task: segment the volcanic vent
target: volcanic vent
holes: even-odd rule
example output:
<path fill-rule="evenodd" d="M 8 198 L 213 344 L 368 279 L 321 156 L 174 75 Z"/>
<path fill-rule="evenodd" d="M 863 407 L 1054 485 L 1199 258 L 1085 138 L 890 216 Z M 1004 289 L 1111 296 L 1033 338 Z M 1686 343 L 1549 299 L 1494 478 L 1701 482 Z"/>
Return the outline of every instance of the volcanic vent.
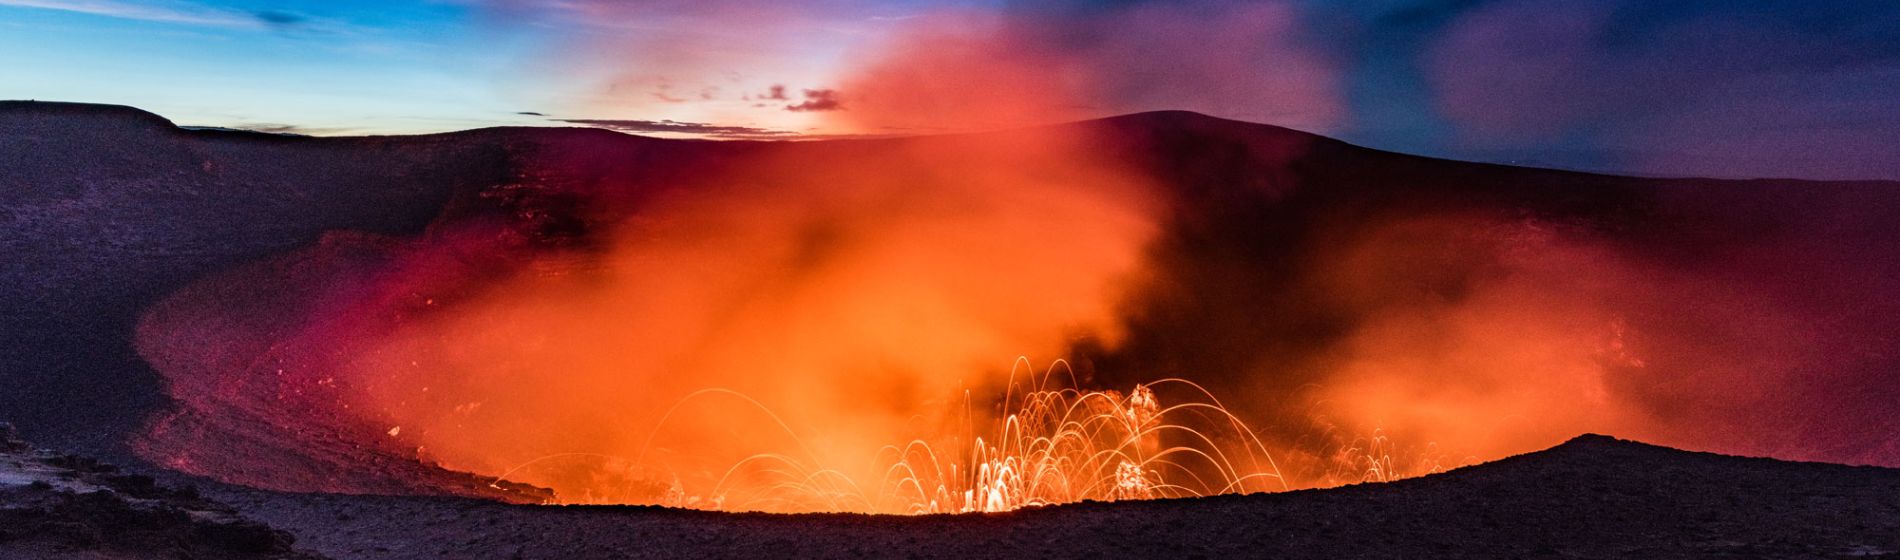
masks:
<path fill-rule="evenodd" d="M 520 501 L 647 503 L 725 509 L 913 512 L 990 510 L 1053 502 L 1253 492 L 1397 478 L 1545 446 L 1582 431 L 1611 431 L 1700 448 L 1892 463 L 1871 434 L 1805 419 L 1768 423 L 1747 412 L 1786 409 L 1783 392 L 1860 379 L 1891 358 L 1836 352 L 1850 340 L 1783 337 L 1853 307 L 1892 306 L 1886 298 L 1818 299 L 1788 290 L 1763 270 L 1837 267 L 1861 248 L 1827 249 L 1798 234 L 1745 242 L 1722 234 L 1762 222 L 1811 220 L 1803 210 L 1866 195 L 1850 186 L 1777 203 L 1796 210 L 1769 215 L 1707 210 L 1703 199 L 1780 196 L 1718 182 L 1659 182 L 1438 161 L 1374 152 L 1294 132 L 1175 112 L 991 134 L 891 140 L 784 143 L 659 141 L 591 131 L 480 131 L 444 141 L 497 143 L 509 170 L 484 188 L 459 192 L 419 235 L 332 232 L 308 247 L 206 277 L 146 311 L 138 332 L 140 354 L 166 376 L 177 409 L 155 418 L 137 445 L 151 459 L 180 470 L 266 488 L 340 492 L 476 494 Z M 1894 315 L 1852 314 L 1843 331 L 1874 333 Z M 1889 406 L 1843 394 L 1837 404 L 1857 417 Z M 1844 271 L 1840 285 L 1879 285 L 1871 271 Z M 1725 439 L 1712 425 L 1756 427 L 1753 438 Z"/>

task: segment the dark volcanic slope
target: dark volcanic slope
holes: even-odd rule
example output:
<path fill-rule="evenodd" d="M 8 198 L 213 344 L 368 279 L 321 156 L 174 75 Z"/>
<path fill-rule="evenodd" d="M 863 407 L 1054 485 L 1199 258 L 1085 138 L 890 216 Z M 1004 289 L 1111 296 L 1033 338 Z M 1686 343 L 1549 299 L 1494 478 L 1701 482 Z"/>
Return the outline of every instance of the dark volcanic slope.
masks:
<path fill-rule="evenodd" d="M 894 517 L 848 515 L 736 515 L 650 508 L 515 506 L 461 499 L 297 495 L 246 491 L 223 497 L 251 516 L 298 535 L 300 545 L 337 558 L 364 558 L 911 557 L 1425 558 L 1430 557 L 1532 558 L 1889 557 L 1900 553 L 1900 470 L 1790 462 L 1686 452 L 1598 436 L 1583 436 L 1553 449 L 1418 479 L 1327 490 L 1189 500 L 1074 505 L 993 515 Z"/>
<path fill-rule="evenodd" d="M 325 139 L 243 132 L 184 130 L 155 115 L 127 107 L 65 103 L 0 101 L 0 270 L 0 386 L 0 416 L 15 423 L 26 436 L 44 445 L 113 453 L 136 426 L 164 400 L 157 375 L 135 352 L 130 341 L 140 312 L 157 300 L 206 274 L 313 244 L 326 232 L 343 231 L 401 235 L 418 233 L 444 212 L 480 217 L 491 212 L 526 212 L 537 201 L 495 201 L 481 197 L 533 181 L 538 169 L 557 158 L 583 159 L 604 153 L 665 155 L 667 149 L 643 149 L 660 141 L 591 129 L 487 129 L 440 135 Z M 640 156 L 576 167 L 582 176 L 645 163 Z M 587 149 L 567 149 L 562 144 L 583 143 Z"/>
<path fill-rule="evenodd" d="M 184 131 L 153 115 L 125 107 L 0 101 L 0 256 L 0 282 L 7 286 L 0 313 L 0 412 L 30 437 L 45 446 L 99 448 L 112 447 L 163 399 L 156 377 L 130 346 L 131 329 L 145 306 L 202 274 L 311 243 L 325 230 L 346 229 L 395 233 L 416 231 L 434 217 L 452 193 L 495 185 L 505 174 L 506 153 L 494 143 L 447 136 L 332 141 L 257 134 Z"/>

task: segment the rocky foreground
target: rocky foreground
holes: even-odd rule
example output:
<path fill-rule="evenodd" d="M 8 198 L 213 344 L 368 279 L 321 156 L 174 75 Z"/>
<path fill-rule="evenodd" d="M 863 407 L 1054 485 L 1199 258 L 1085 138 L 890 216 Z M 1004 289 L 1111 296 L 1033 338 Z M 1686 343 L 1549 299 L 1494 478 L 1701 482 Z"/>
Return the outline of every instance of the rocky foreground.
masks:
<path fill-rule="evenodd" d="M 876 557 L 921 558 L 1015 557 L 1304 558 L 1805 558 L 1900 557 L 1900 470 L 1745 458 L 1682 451 L 1600 436 L 1583 436 L 1552 449 L 1418 479 L 1325 490 L 1203 499 L 1081 504 L 999 514 L 926 517 L 730 514 L 637 507 L 522 506 L 455 498 L 366 497 L 238 491 L 219 496 L 252 517 L 297 534 L 303 547 L 337 558 L 545 558 Z"/>
<path fill-rule="evenodd" d="M 1418 479 L 1324 490 L 1200 499 L 1078 504 L 997 514 L 920 516 L 730 514 L 645 507 L 532 506 L 459 498 L 276 493 L 211 484 L 206 491 L 165 489 L 152 479 L 79 457 L 31 448 L 11 437 L 0 438 L 0 558 L 142 558 L 277 559 L 855 557 L 950 558 L 956 557 L 1595 558 L 1900 558 L 1900 469 L 1791 462 L 1687 452 L 1591 434 L 1543 451 Z"/>
<path fill-rule="evenodd" d="M 229 506 L 204 498 L 191 488 L 181 490 L 162 487 L 151 477 L 132 473 L 82 457 L 36 449 L 15 438 L 10 425 L 0 424 L 0 558 L 25 560 L 44 559 L 188 558 L 193 559 L 309 559 L 319 556 L 294 551 L 292 535 L 246 519 Z"/>

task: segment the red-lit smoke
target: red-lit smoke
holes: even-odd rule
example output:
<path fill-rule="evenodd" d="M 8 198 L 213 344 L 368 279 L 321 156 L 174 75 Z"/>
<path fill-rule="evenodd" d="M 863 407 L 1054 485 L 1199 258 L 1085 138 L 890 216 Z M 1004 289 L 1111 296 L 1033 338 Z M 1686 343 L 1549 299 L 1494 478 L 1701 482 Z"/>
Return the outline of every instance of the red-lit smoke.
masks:
<path fill-rule="evenodd" d="M 1306 152 L 1344 148 L 1278 131 L 1220 123 L 1150 120 L 1129 129 L 1081 126 L 923 139 L 612 150 L 657 179 L 617 183 L 581 148 L 547 145 L 526 160 L 520 184 L 484 193 L 504 214 L 445 214 L 426 234 L 407 240 L 336 234 L 310 249 L 208 278 L 150 310 L 140 329 L 140 351 L 169 379 L 181 413 L 157 421 L 142 450 L 168 465 L 237 482 L 293 490 L 390 490 L 348 477 L 364 450 L 553 487 L 569 499 L 652 500 L 678 478 L 712 480 L 755 453 L 793 454 L 864 479 L 877 477 L 879 446 L 955 435 L 987 410 L 1016 356 L 1053 359 L 1083 348 L 1108 369 L 1085 370 L 1084 389 L 1130 389 L 1123 381 L 1178 377 L 1199 381 L 1255 426 L 1303 484 L 1326 484 L 1353 441 L 1381 433 L 1411 454 L 1436 454 L 1447 465 L 1529 451 L 1590 430 L 1722 451 L 1894 464 L 1896 449 L 1868 424 L 1889 416 L 1891 251 L 1876 247 L 1885 214 L 1849 212 L 1878 193 L 1823 191 L 1792 195 L 1667 184 L 1636 193 L 1541 183 L 1575 177 L 1422 166 L 1421 173 L 1464 174 L 1376 179 L 1354 165 L 1420 165 L 1391 155 L 1325 163 Z M 1030 24 L 939 17 L 920 22 L 864 58 L 839 86 L 842 109 L 819 116 L 841 129 L 992 127 L 1093 114 L 1082 92 L 1210 88 L 1325 119 L 1335 111 L 1325 65 L 1297 61 L 1262 83 L 1227 80 L 1230 65 L 1254 63 L 1259 51 L 1178 68 L 1135 55 L 1192 35 L 1146 31 L 1196 26 L 1211 15 L 1146 8 L 1102 19 L 1090 48 L 1051 48 Z M 1284 12 L 1260 7 L 1196 37 L 1220 46 L 1286 26 Z M 1568 196 L 1621 201 L 1605 209 L 1549 210 Z M 231 454 L 217 442 L 234 434 L 279 447 Z M 286 477 L 273 470 L 292 461 L 310 465 L 308 477 Z M 1414 180 L 1443 193 L 1443 199 L 1411 195 Z M 1263 208 L 1260 214 L 1220 218 L 1228 208 Z M 1521 204 L 1495 193 L 1542 193 Z"/>

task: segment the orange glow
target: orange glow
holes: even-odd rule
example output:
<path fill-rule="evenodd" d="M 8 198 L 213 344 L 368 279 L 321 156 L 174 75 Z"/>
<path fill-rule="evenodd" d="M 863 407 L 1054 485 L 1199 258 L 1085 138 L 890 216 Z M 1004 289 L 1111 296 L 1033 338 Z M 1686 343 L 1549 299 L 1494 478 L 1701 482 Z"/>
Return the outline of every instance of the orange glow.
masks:
<path fill-rule="evenodd" d="M 441 230 L 396 254 L 367 279 L 320 286 L 303 325 L 285 334 L 218 330 L 227 324 L 190 317 L 221 310 L 162 305 L 146 323 L 145 352 L 162 370 L 214 370 L 228 382 L 174 385 L 174 396 L 187 403 L 231 400 L 233 390 L 291 398 L 319 419 L 341 414 L 338 430 L 376 434 L 378 443 L 463 472 L 498 474 L 547 455 L 650 457 L 681 477 L 718 472 L 758 453 L 791 453 L 788 443 L 798 440 L 812 464 L 837 465 L 855 481 L 877 478 L 870 467 L 881 446 L 968 416 L 955 402 L 965 389 L 985 394 L 1008 380 L 997 356 L 1061 354 L 1077 336 L 1113 342 L 1119 335 L 1113 315 L 1127 287 L 1141 281 L 1140 255 L 1155 230 L 1151 189 L 1116 164 L 1088 156 L 1084 141 L 1048 131 L 879 142 L 874 153 L 780 145 L 774 153 L 624 202 L 605 191 L 591 208 L 609 224 L 597 246 L 510 256 L 482 226 Z M 275 374 L 204 362 L 176 338 L 253 339 L 272 338 Z M 512 476 L 578 499 L 611 492 L 596 470 L 537 468 Z M 668 408 L 709 387 L 756 402 L 756 406 Z M 160 438 L 151 450 L 176 465 L 179 453 Z M 281 289 L 262 289 L 262 300 L 298 297 Z M 500 276 L 475 263 L 502 261 Z"/>
<path fill-rule="evenodd" d="M 667 410 L 637 454 L 630 457 L 570 452 L 541 457 L 501 473 L 501 478 L 531 478 L 537 470 L 577 470 L 621 476 L 620 484 L 598 484 L 564 498 L 571 503 L 654 503 L 677 507 L 750 511 L 856 511 L 911 514 L 1007 511 L 1024 507 L 1076 502 L 1199 496 L 1228 493 L 1287 489 L 1269 453 L 1248 427 L 1192 382 L 1178 379 L 1156 381 L 1156 385 L 1185 387 L 1203 399 L 1174 404 L 1161 403 L 1149 385 L 1138 385 L 1128 393 L 1073 389 L 1073 373 L 1061 361 L 1040 374 L 1020 358 L 1011 372 L 999 411 L 981 410 L 966 400 L 961 408 L 963 428 L 924 434 L 905 443 L 881 446 L 865 472 L 828 465 L 797 430 L 747 395 L 721 389 L 695 391 Z M 671 450 L 656 449 L 651 443 L 697 408 L 724 424 L 746 424 L 750 418 L 761 432 L 781 437 L 759 452 L 739 458 L 723 470 L 696 471 L 686 467 L 703 446 Z"/>
<path fill-rule="evenodd" d="M 1640 366 L 1640 361 L 1622 352 L 1620 318 L 1607 304 L 1630 285 L 1624 265 L 1601 250 L 1532 223 L 1501 223 L 1476 236 L 1481 219 L 1441 217 L 1382 224 L 1341 243 L 1344 251 L 1316 273 L 1342 305 L 1381 310 L 1343 343 L 1317 398 L 1328 405 L 1324 411 L 1362 432 L 1378 428 L 1404 442 L 1431 441 L 1458 453 L 1490 458 L 1536 450 L 1580 433 L 1603 430 L 1627 435 L 1643 424 L 1639 412 L 1612 398 L 1608 375 L 1616 367 Z M 1458 298 L 1421 298 L 1392 290 L 1413 289 L 1409 283 L 1392 283 L 1393 275 L 1458 269 L 1456 261 L 1475 248 L 1480 255 L 1494 255 L 1496 271 L 1482 275 Z"/>
<path fill-rule="evenodd" d="M 1584 432 L 1603 432 L 1692 448 L 1798 457 L 1815 449 L 1769 416 L 1779 392 L 1802 385 L 1804 368 L 1837 363 L 1826 341 L 1798 334 L 1826 316 L 1739 279 L 1749 268 L 1715 273 L 1651 265 L 1584 229 L 1479 210 L 1358 217 L 1347 225 L 1307 224 L 1315 256 L 1268 289 L 1295 296 L 1243 309 L 1243 321 L 1271 321 L 1280 313 L 1352 318 L 1330 338 L 1306 340 L 1284 361 L 1264 360 L 1228 370 L 1132 371 L 1062 367 L 1030 376 L 1004 358 L 1132 348 L 1140 313 L 1170 305 L 1168 260 L 1156 256 L 1172 201 L 1163 185 L 1090 149 L 1107 142 L 1083 126 L 937 138 L 739 146 L 744 153 L 650 185 L 556 184 L 555 196 L 579 196 L 591 237 L 539 239 L 537 205 L 510 206 L 512 223 L 450 213 L 414 240 L 338 233 L 303 251 L 211 276 L 149 310 L 139 329 L 140 353 L 167 378 L 180 410 L 155 421 L 139 450 L 161 464 L 242 484 L 290 490 L 413 492 L 439 489 L 378 468 L 415 461 L 546 488 L 571 503 L 656 503 L 698 508 L 913 513 L 999 510 L 1042 504 L 1316 487 L 1414 476 L 1545 447 Z M 1234 326 L 1196 314 L 1171 327 L 1191 337 L 1227 335 Z M 1244 267 L 1233 283 L 1261 281 Z"/>
<path fill-rule="evenodd" d="M 1086 129 L 1033 129 L 1007 133 L 869 142 L 863 151 L 781 143 L 743 166 L 720 169 L 639 196 L 597 184 L 587 211 L 607 224 L 597 245 L 528 250 L 482 222 L 437 229 L 413 243 L 338 235 L 299 255 L 228 273 L 179 294 L 147 315 L 140 340 L 147 358 L 172 377 L 183 414 L 158 423 L 142 451 L 175 468 L 253 485 L 291 490 L 408 491 L 332 479 L 273 476 L 253 458 L 218 451 L 233 429 L 286 432 L 253 436 L 320 456 L 337 443 L 550 489 L 566 503 L 653 503 L 695 508 L 906 513 L 996 511 L 1053 503 L 1266 491 L 1396 477 L 1387 452 L 1343 444 L 1327 453 L 1296 454 L 1297 480 L 1282 474 L 1277 451 L 1213 394 L 1185 378 L 1136 385 L 1127 393 L 1089 388 L 1064 365 L 1037 374 L 1024 360 L 1004 369 L 997 356 L 1062 354 L 1081 338 L 1111 347 L 1120 339 L 1120 306 L 1151 276 L 1142 259 L 1156 233 L 1159 190 L 1140 175 L 1092 154 Z M 238 409 L 258 420 L 193 432 L 191 415 L 227 419 Z M 295 322 L 265 327 L 279 314 Z M 244 362 L 224 357 L 262 351 Z"/>
<path fill-rule="evenodd" d="M 940 422 L 960 388 L 990 388 L 1002 381 L 994 356 L 1060 352 L 1073 336 L 1115 337 L 1112 307 L 1137 270 L 1139 251 L 1154 228 L 1142 209 L 1143 190 L 1105 165 L 1080 160 L 1056 139 L 1024 135 L 1009 143 L 933 140 L 870 167 L 797 153 L 660 197 L 612 235 L 611 248 L 577 266 L 566 254 L 550 257 L 423 321 L 405 325 L 362 352 L 343 375 L 365 382 L 350 404 L 394 426 L 446 467 L 493 474 L 550 452 L 636 458 L 649 446 L 677 472 L 711 473 L 759 452 L 793 453 L 781 423 L 799 432 L 819 465 L 869 465 L 874 452 L 916 422 Z M 757 411 L 685 408 L 671 415 L 657 440 L 644 439 L 673 403 L 706 387 L 724 389 L 760 402 Z M 572 496 L 598 490 L 592 482 L 538 470 L 516 477 Z M 779 422 L 735 418 L 769 409 Z M 850 471 L 852 479 L 869 479 L 872 472 Z"/>
<path fill-rule="evenodd" d="M 1781 397 L 1878 361 L 1833 351 L 1848 345 L 1808 333 L 1829 324 L 1839 303 L 1813 297 L 1804 277 L 1773 284 L 1801 245 L 1710 257 L 1702 270 L 1634 250 L 1612 228 L 1534 218 L 1551 196 L 1506 174 L 1468 190 L 1442 179 L 1421 195 L 1353 166 L 1371 162 L 1426 166 L 1410 158 L 1381 159 L 1277 131 L 1163 117 L 1120 125 L 1155 126 L 1179 145 L 1093 124 L 954 136 L 814 143 L 632 144 L 594 151 L 582 141 L 534 147 L 519 181 L 452 204 L 425 234 L 408 240 L 338 232 L 309 249 L 204 279 L 149 310 L 139 329 L 139 351 L 167 379 L 178 413 L 157 420 L 139 449 L 161 464 L 238 483 L 290 490 L 409 492 L 428 485 L 385 484 L 392 475 L 336 473 L 406 460 L 551 488 L 568 503 L 654 503 L 696 508 L 912 513 L 1004 510 L 1041 504 L 1278 490 L 1399 479 L 1546 447 L 1588 431 L 1703 449 L 1807 458 L 1817 447 L 1764 410 L 1811 420 L 1810 401 Z M 839 131 L 1001 126 L 1080 115 L 1072 99 L 1093 76 L 1026 43 L 989 44 L 945 15 L 920 24 L 841 86 L 847 110 L 800 116 Z M 1179 367 L 1200 337 L 1235 355 L 1214 371 L 1116 371 L 1060 365 L 1036 373 L 1010 357 L 1132 354 L 1156 368 Z M 1240 23 L 1278 26 L 1288 14 L 1265 9 Z M 1236 181 L 1220 169 L 1172 169 L 1182 161 L 1254 173 Z M 605 167 L 653 175 L 609 180 L 589 175 Z M 1277 88 L 1293 101 L 1330 86 Z M 566 238 L 541 229 L 549 218 L 577 231 Z M 1144 42 L 1104 46 L 1104 61 Z M 1859 456 L 1891 460 L 1891 445 Z M 286 456 L 308 467 L 285 477 Z"/>

